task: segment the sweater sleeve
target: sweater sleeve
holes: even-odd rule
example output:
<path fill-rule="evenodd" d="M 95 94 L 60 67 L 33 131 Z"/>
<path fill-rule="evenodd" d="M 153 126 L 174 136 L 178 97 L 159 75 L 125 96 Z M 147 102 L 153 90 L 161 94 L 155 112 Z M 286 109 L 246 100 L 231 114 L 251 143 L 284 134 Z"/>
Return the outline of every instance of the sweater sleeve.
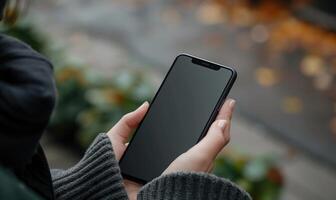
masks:
<path fill-rule="evenodd" d="M 61 200 L 65 200 L 69 199 L 73 200 L 90 199 L 96 200 L 107 199 L 112 200 L 116 199 L 121 200 L 127 200 L 128 198 L 122 180 L 122 178 L 118 164 L 113 152 L 112 144 L 106 134 L 100 134 L 91 145 L 80 162 L 73 167 L 67 170 L 53 170 L 51 171 L 56 199 Z"/>
<path fill-rule="evenodd" d="M 204 173 L 182 172 L 173 173 L 161 176 L 148 183 L 143 187 L 141 189 L 137 197 L 138 200 L 152 200 L 154 199 L 159 200 L 172 199 L 195 200 L 251 200 L 252 198 L 246 192 L 236 185 L 230 181 L 213 175 Z"/>
<path fill-rule="evenodd" d="M 52 170 L 52 176 L 56 200 L 63 200 L 72 199 L 76 200 L 87 199 L 98 200 L 105 199 L 128 200 L 127 194 L 123 184 L 119 166 L 113 152 L 112 144 L 106 134 L 100 134 L 91 145 L 88 149 L 82 160 L 75 166 L 67 170 Z M 163 175 L 153 180 L 142 187 L 139 192 L 137 198 L 139 200 L 163 200 L 168 199 L 201 200 L 205 199 L 214 200 L 251 200 L 251 197 L 244 191 L 236 185 L 228 180 L 212 175 L 204 173 L 181 172 Z"/>

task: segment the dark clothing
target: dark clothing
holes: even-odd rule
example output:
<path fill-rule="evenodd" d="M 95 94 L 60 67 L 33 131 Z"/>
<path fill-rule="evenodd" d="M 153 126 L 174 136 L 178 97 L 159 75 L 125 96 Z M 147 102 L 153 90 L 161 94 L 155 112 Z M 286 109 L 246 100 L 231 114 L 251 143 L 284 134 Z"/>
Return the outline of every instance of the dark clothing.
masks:
<path fill-rule="evenodd" d="M 19 179 L 20 179 L 45 198 L 53 199 L 53 191 L 51 178 L 48 165 L 42 149 L 39 144 L 41 136 L 48 122 L 55 103 L 55 83 L 54 83 L 52 66 L 50 62 L 27 45 L 13 38 L 4 35 L 0 35 L 0 162 L 2 166 L 12 169 Z"/>
<path fill-rule="evenodd" d="M 39 197 L 28 188 L 14 177 L 9 171 L 4 169 L 0 167 L 0 199 L 3 200 L 31 200 L 41 200 L 41 198 Z"/>

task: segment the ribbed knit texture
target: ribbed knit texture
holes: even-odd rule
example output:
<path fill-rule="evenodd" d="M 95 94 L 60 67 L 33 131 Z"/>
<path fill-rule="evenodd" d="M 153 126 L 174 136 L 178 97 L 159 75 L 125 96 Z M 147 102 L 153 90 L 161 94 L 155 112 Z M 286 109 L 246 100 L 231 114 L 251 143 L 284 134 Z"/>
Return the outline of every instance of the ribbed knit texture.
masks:
<path fill-rule="evenodd" d="M 251 200 L 251 197 L 244 191 L 236 185 L 231 182 L 227 180 L 213 175 L 202 173 L 180 172 L 162 176 L 155 179 L 141 189 L 138 195 L 138 200 L 196 200 Z"/>
<path fill-rule="evenodd" d="M 52 170 L 53 183 L 56 197 L 57 200 L 100 200 L 104 199 L 113 200 L 127 200 L 128 198 L 123 183 L 118 163 L 115 158 L 112 146 L 110 141 L 106 134 L 100 134 L 91 145 L 81 161 L 73 167 L 67 170 Z M 204 173 L 182 172 L 179 172 L 161 176 L 153 180 L 142 187 L 137 197 L 138 200 L 228 200 L 251 200 L 251 198 L 247 193 L 230 181 L 216 176 Z"/>
<path fill-rule="evenodd" d="M 124 200 L 128 199 L 123 183 L 118 163 L 115 158 L 110 140 L 105 134 L 100 134 L 91 145 L 88 149 L 82 160 L 75 166 L 67 170 L 51 170 L 55 194 L 56 199 L 67 200 L 67 199 L 76 200 L 86 199 L 99 200 L 105 199 L 112 200 L 116 199 L 120 200 Z"/>

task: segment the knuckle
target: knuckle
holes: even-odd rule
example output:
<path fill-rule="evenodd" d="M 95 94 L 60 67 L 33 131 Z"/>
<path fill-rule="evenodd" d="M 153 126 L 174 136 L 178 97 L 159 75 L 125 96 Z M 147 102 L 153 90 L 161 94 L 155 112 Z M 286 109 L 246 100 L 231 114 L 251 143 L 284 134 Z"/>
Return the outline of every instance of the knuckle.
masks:
<path fill-rule="evenodd" d="M 121 121 L 127 121 L 129 119 L 130 113 L 126 113 L 128 114 L 123 115 L 121 119 Z"/>

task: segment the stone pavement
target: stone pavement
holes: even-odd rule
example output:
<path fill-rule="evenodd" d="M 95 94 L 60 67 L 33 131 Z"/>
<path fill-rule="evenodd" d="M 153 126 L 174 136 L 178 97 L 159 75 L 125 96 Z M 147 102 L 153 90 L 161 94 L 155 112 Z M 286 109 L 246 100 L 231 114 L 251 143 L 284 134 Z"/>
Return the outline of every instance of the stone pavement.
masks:
<path fill-rule="evenodd" d="M 83 10 L 72 10 L 72 15 L 60 14 L 56 12 L 74 9 L 78 4 L 78 0 L 60 2 L 59 6 L 47 1 L 40 5 L 32 8 L 33 16 L 37 24 L 41 24 L 41 27 L 48 27 L 44 30 L 51 34 L 55 40 L 67 44 L 71 56 L 82 60 L 103 73 L 113 73 L 115 69 L 122 67 L 157 66 L 162 68 L 150 68 L 156 78 L 155 82 L 159 83 L 177 51 L 184 51 L 184 48 L 176 49 L 172 41 L 162 41 L 159 46 L 155 46 L 151 40 L 157 41 L 161 38 L 151 38 L 142 32 L 141 40 L 135 41 L 139 29 L 146 30 L 150 24 L 155 23 L 155 19 L 148 18 L 148 24 L 138 24 L 134 18 L 128 18 L 124 14 L 122 19 L 119 14 L 106 18 L 106 13 L 111 13 L 111 8 L 115 13 L 124 12 L 131 12 L 144 18 L 142 11 L 138 13 L 130 7 L 119 6 L 113 1 L 101 0 L 106 3 L 94 6 L 86 1 L 81 1 Z M 324 165 L 298 148 L 294 142 L 290 144 L 281 137 L 277 137 L 275 131 L 265 124 L 255 120 L 244 111 L 244 105 L 248 105 L 238 98 L 238 111 L 233 120 L 231 148 L 254 155 L 274 154 L 285 158 L 279 163 L 284 173 L 286 184 L 282 200 L 311 200 L 315 199 L 328 200 L 334 199 L 336 192 L 333 188 L 336 184 L 336 171 L 329 166 Z M 47 138 L 43 141 L 47 151 L 47 155 L 52 167 L 67 168 L 78 160 L 78 156 L 52 143 Z M 194 54 L 221 61 L 211 56 L 216 52 L 202 53 L 201 49 L 188 47 Z M 183 30 L 177 35 L 182 37 L 178 43 L 182 45 L 191 43 L 188 33 Z M 244 75 L 239 86 L 246 86 L 250 82 L 244 82 L 244 77 L 252 71 L 247 71 L 248 63 L 244 63 L 243 68 L 239 68 Z M 166 28 L 162 30 L 156 29 L 150 31 L 157 31 L 159 35 L 164 32 L 171 35 L 178 34 Z M 234 89 L 234 96 L 239 97 L 244 90 L 238 91 Z M 97 13 L 93 16 L 87 13 L 88 9 L 85 5 L 91 5 L 90 12 Z M 175 49 L 162 54 L 160 49 Z M 253 59 L 253 55 L 243 55 L 249 59 Z M 111 3 L 111 7 L 99 6 Z M 214 51 L 222 51 L 222 49 L 214 49 Z M 129 30 L 129 27 L 134 27 L 134 30 Z M 100 22 L 104 20 L 104 27 Z M 195 27 L 186 27 L 187 30 Z M 236 63 L 233 59 L 229 62 Z M 46 26 L 51 23 L 54 26 Z M 261 109 L 257 105 L 255 109 Z"/>

